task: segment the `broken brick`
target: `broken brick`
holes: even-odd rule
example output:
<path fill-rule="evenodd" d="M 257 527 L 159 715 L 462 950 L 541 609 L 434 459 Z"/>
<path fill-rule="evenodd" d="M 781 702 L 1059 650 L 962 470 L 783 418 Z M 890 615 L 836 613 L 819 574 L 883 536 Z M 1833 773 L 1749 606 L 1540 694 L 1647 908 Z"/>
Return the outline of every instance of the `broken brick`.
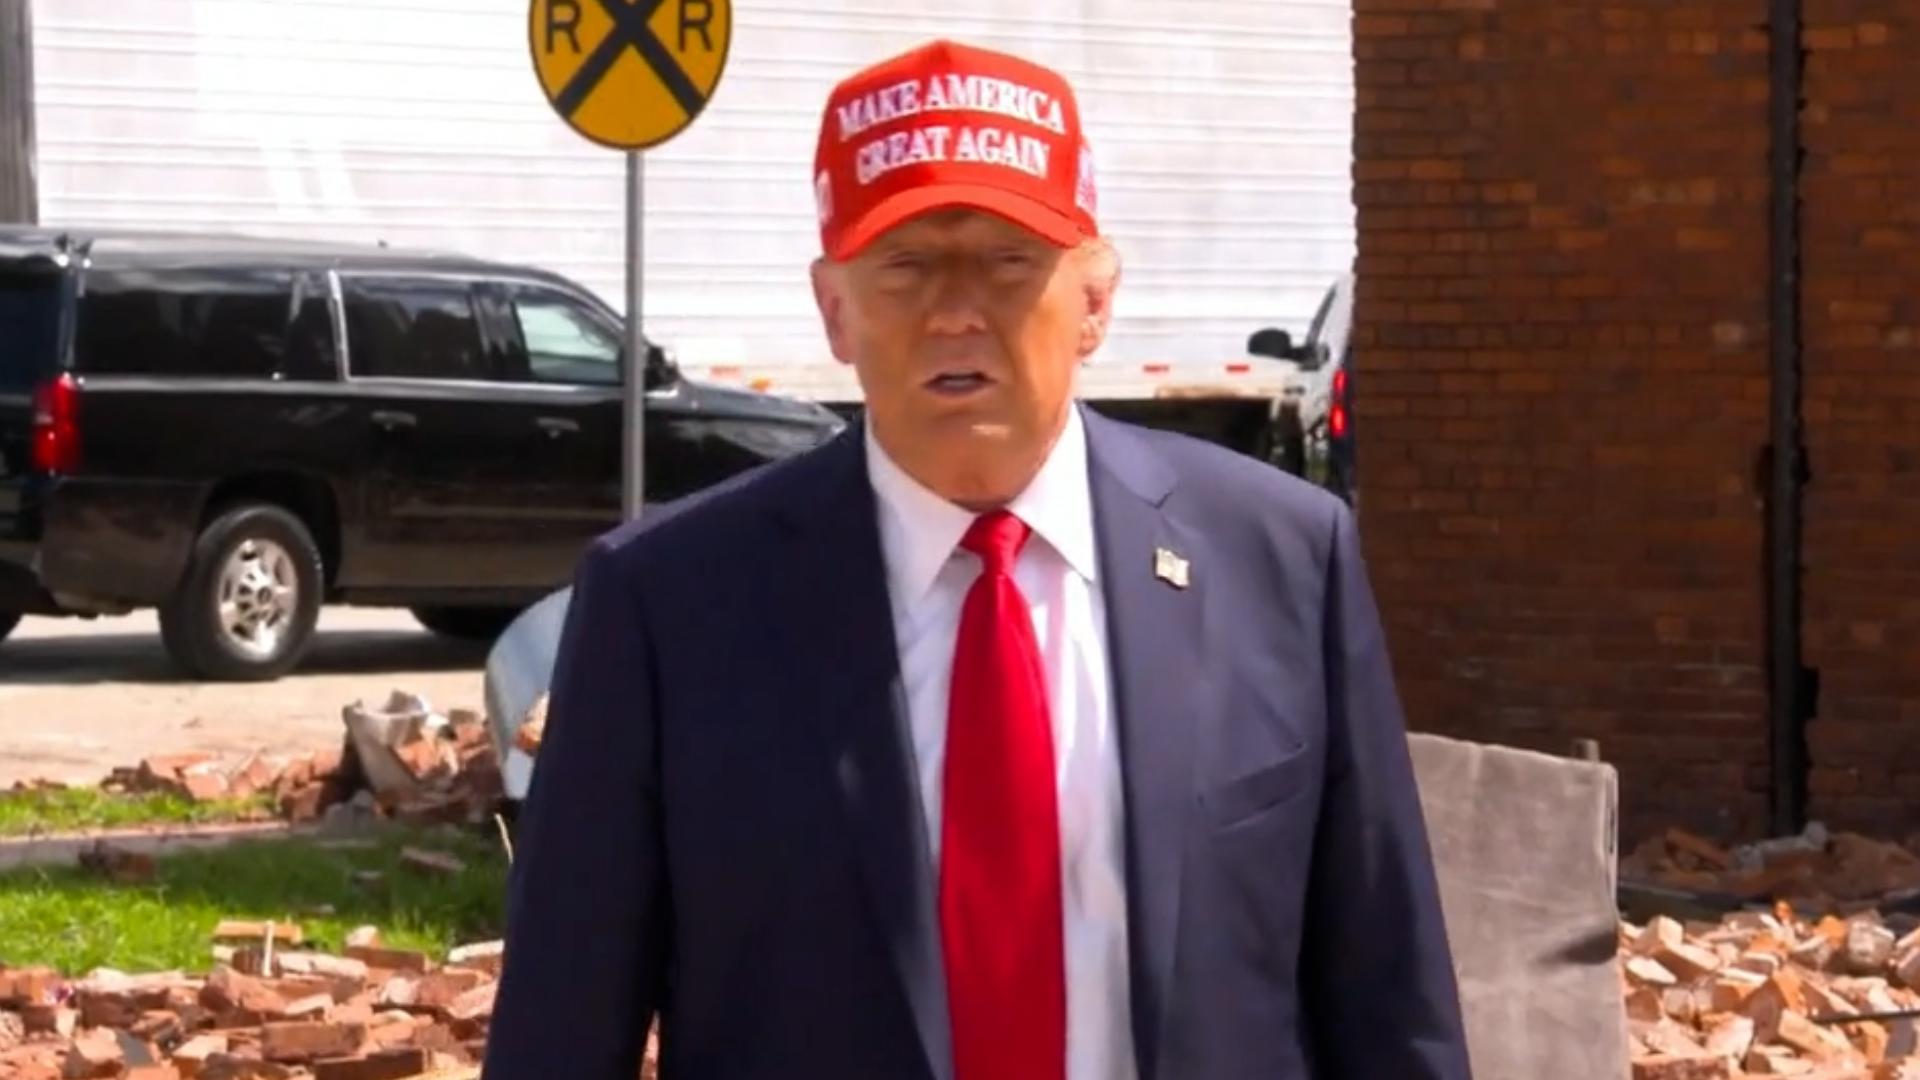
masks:
<path fill-rule="evenodd" d="M 367 1024 L 369 1040 L 375 1045 L 383 1047 L 394 1047 L 411 1042 L 419 1023 L 412 1014 L 395 1009 L 375 1014 Z"/>
<path fill-rule="evenodd" d="M 125 1069 L 124 1054 L 119 1040 L 112 1030 L 101 1028 L 83 1032 L 71 1041 L 63 1067 L 63 1073 L 67 1080 L 85 1080 L 98 1077 L 117 1077 Z"/>
<path fill-rule="evenodd" d="M 291 1019 L 325 1018 L 335 1003 L 331 994 L 323 993 L 290 1001 L 282 1014 Z"/>
<path fill-rule="evenodd" d="M 168 1047 L 178 1042 L 184 1034 L 181 1018 L 171 1011 L 161 1010 L 149 1010 L 142 1013 L 136 1022 L 129 1027 L 130 1033 L 146 1042 Z"/>
<path fill-rule="evenodd" d="M 182 777 L 190 770 L 215 761 L 215 754 L 201 752 L 181 754 L 151 756 L 142 761 L 138 771 L 139 784 L 142 790 L 182 791 Z"/>
<path fill-rule="evenodd" d="M 270 937 L 279 946 L 298 946 L 304 942 L 304 931 L 299 924 L 291 922 L 265 922 L 227 919 L 217 924 L 211 936 L 216 941 L 257 941 L 264 942 Z"/>
<path fill-rule="evenodd" d="M 433 968 L 432 960 L 424 953 L 373 946 L 350 946 L 345 951 L 347 956 L 363 962 L 371 969 L 388 972 L 424 974 Z"/>
<path fill-rule="evenodd" d="M 1638 984 L 1655 987 L 1663 987 L 1677 985 L 1678 980 L 1673 973 L 1651 957 L 1637 956 L 1627 960 L 1625 966 L 1627 974 Z"/>
<path fill-rule="evenodd" d="M 206 803 L 228 798 L 232 795 L 227 777 L 222 773 L 215 770 L 208 769 L 203 771 L 191 771 L 182 776 L 181 785 L 189 799 L 197 803 Z"/>
<path fill-rule="evenodd" d="M 13 1050 L 0 1051 L 0 1077 L 5 1077 L 9 1080 L 63 1080 L 63 1052 L 60 1048 L 43 1044 L 28 1044 Z"/>
<path fill-rule="evenodd" d="M 413 1006 L 445 1016 L 455 1002 L 470 991 L 483 987 L 488 981 L 482 973 L 463 969 L 448 969 L 422 976 L 415 984 Z"/>
<path fill-rule="evenodd" d="M 28 968 L 16 970 L 0 970 L 0 1006 L 18 1007 L 53 1004 L 61 984 L 61 978 L 49 968 Z"/>
<path fill-rule="evenodd" d="M 1678 944 L 1659 948 L 1652 957 L 1663 967 L 1681 981 L 1688 982 L 1711 975 L 1721 967 L 1720 959 L 1712 952 L 1700 947 L 1682 942 Z"/>
<path fill-rule="evenodd" d="M 308 823 L 319 819 L 328 803 L 328 787 L 322 783 L 314 782 L 295 787 L 285 791 L 279 796 L 278 809 L 281 817 L 296 824 Z"/>
<path fill-rule="evenodd" d="M 447 1026 L 436 1024 L 429 1024 L 416 1029 L 413 1040 L 415 1046 L 428 1051 L 442 1053 L 452 1056 L 456 1062 L 463 1063 L 466 1055 L 462 1042 Z"/>
<path fill-rule="evenodd" d="M 226 773 L 226 779 L 229 795 L 234 798 L 249 798 L 258 793 L 272 789 L 283 770 L 259 753 L 253 753 Z"/>
<path fill-rule="evenodd" d="M 1725 1080 L 1732 1075 L 1729 1063 L 1725 1058 L 1708 1054 L 1676 1055 L 1662 1054 L 1635 1060 L 1632 1064 L 1632 1080 Z"/>
<path fill-rule="evenodd" d="M 226 1036 L 215 1033 L 206 1033 L 193 1036 L 173 1051 L 172 1062 L 181 1070 L 184 1080 L 194 1080 L 207 1059 L 216 1054 L 223 1054 L 229 1049 L 229 1042 Z"/>
<path fill-rule="evenodd" d="M 198 1074 L 197 1080 L 293 1080 L 298 1074 L 287 1065 L 258 1058 L 232 1054 L 217 1054 L 208 1058 Z"/>
<path fill-rule="evenodd" d="M 19 1012 L 28 1032 L 38 1034 L 52 1034 L 64 1039 L 70 1039 L 79 1026 L 79 1015 L 77 1010 L 66 1006 L 44 1005 L 31 1005 Z"/>
<path fill-rule="evenodd" d="M 276 968 L 278 972 L 294 975 L 319 975 L 338 980 L 363 982 L 369 977 L 369 966 L 365 961 L 348 957 L 338 957 L 322 953 L 306 952 L 283 952 L 276 955 Z"/>
<path fill-rule="evenodd" d="M 374 1052 L 361 1057 L 318 1060 L 313 1065 L 315 1080 L 403 1080 L 421 1075 L 429 1066 L 429 1052 L 419 1048 L 408 1047 Z"/>
<path fill-rule="evenodd" d="M 139 1017 L 140 1011 L 131 994 L 120 992 L 96 991 L 81 991 L 74 996 L 79 1009 L 81 1025 L 87 1027 L 130 1028 Z"/>
<path fill-rule="evenodd" d="M 1848 923 L 1844 944 L 1844 957 L 1848 967 L 1857 974 L 1873 974 L 1882 971 L 1892 955 L 1895 942 L 1895 934 L 1885 927 L 1864 919 L 1856 919 Z"/>
<path fill-rule="evenodd" d="M 346 1057 L 356 1053 L 366 1036 L 364 1025 L 298 1021 L 267 1023 L 262 1029 L 261 1049 L 264 1059 L 276 1062 L 305 1062 L 324 1057 Z"/>
<path fill-rule="evenodd" d="M 1685 931 L 1679 922 L 1667 916 L 1657 916 L 1650 920 L 1634 943 L 1634 952 L 1639 955 L 1652 955 L 1665 948 L 1678 946 L 1684 943 Z"/>
<path fill-rule="evenodd" d="M 492 977 L 499 978 L 504 958 L 504 941 L 491 941 L 457 947 L 448 952 L 448 965 L 483 971 Z"/>
<path fill-rule="evenodd" d="M 1711 1018 L 1706 1028 L 1705 1049 L 1707 1053 L 1733 1061 L 1738 1061 L 1744 1058 L 1754 1039 L 1755 1025 L 1752 1019 L 1744 1016 L 1727 1014 Z"/>
<path fill-rule="evenodd" d="M 221 1020 L 221 1026 L 236 1026 L 262 1023 L 279 1017 L 285 1009 L 285 1002 L 279 994 L 257 979 L 223 967 L 217 969 L 209 977 L 201 993 L 201 1003 Z"/>

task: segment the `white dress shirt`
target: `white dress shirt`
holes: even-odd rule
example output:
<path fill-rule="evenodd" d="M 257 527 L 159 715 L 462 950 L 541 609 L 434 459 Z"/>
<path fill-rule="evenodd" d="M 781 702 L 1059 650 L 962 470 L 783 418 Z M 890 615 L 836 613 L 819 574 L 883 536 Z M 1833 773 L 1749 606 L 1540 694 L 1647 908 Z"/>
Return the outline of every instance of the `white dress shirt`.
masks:
<path fill-rule="evenodd" d="M 1122 792 L 1118 747 L 1110 699 L 1109 658 L 1095 537 L 1084 425 L 1076 404 L 1060 439 L 1032 483 L 1007 507 L 1034 531 L 1014 566 L 1014 579 L 1028 603 L 1047 676 L 1055 755 L 1061 849 L 1067 1009 L 1067 1080 L 1133 1080 L 1138 1075 L 1131 1038 Z M 937 875 L 942 797 L 942 777 L 952 664 L 964 597 L 980 571 L 979 558 L 957 547 L 976 515 L 921 486 L 885 454 L 868 423 L 865 434 L 869 477 L 877 496 L 880 530 L 927 833 Z"/>

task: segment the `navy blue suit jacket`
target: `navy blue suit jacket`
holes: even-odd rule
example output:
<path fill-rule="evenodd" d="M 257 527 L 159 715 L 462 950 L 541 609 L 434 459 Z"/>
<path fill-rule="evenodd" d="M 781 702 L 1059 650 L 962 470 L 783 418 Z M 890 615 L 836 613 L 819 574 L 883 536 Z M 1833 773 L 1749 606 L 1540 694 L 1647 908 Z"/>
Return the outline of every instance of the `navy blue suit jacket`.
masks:
<path fill-rule="evenodd" d="M 523 813 L 510 893 L 505 962 L 484 1070 L 487 1080 L 632 1080 L 651 1016 L 660 1014 L 665 1080 L 760 1078 L 953 1080 L 933 882 L 912 761 L 875 507 L 858 424 L 821 449 L 752 473 L 601 538 L 581 563 L 555 672 L 545 741 Z M 1469 1069 L 1450 956 L 1397 696 L 1349 510 L 1334 497 L 1267 466 L 1196 440 L 1121 424 L 1087 411 L 1086 427 L 1123 769 L 1133 1036 L 1143 1080 L 1465 1080 Z M 1156 548 L 1188 560 L 1187 588 L 1155 576 Z"/>

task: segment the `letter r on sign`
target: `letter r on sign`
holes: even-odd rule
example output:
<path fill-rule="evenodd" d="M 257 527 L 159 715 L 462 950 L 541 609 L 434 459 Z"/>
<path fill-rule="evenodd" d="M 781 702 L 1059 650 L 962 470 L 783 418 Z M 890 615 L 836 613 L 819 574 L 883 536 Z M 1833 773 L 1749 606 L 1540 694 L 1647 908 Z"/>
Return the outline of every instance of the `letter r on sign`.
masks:
<path fill-rule="evenodd" d="M 677 52 L 686 53 L 688 33 L 692 31 L 699 33 L 705 51 L 713 52 L 709 29 L 713 19 L 713 10 L 711 0 L 679 0 L 679 23 Z"/>
<path fill-rule="evenodd" d="M 547 18 L 545 51 L 552 54 L 555 50 L 555 38 L 561 34 L 566 36 L 571 50 L 575 55 L 581 51 L 577 38 L 577 29 L 580 21 L 581 11 L 577 0 L 549 0 L 547 7 Z"/>

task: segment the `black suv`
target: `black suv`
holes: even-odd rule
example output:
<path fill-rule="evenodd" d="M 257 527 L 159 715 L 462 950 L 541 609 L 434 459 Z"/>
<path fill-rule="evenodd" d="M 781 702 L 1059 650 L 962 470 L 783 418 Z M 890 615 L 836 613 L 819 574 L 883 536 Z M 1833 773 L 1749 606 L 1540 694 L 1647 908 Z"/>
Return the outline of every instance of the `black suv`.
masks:
<path fill-rule="evenodd" d="M 566 583 L 586 543 L 621 520 L 623 337 L 620 316 L 582 287 L 549 272 L 452 256 L 245 238 L 0 227 L 0 638 L 25 614 L 99 615 L 157 606 L 168 652 L 189 674 L 218 679 L 271 679 L 297 664 L 324 602 L 409 607 L 428 629 L 461 637 L 495 634 L 518 609 Z M 652 345 L 647 356 L 646 491 L 649 502 L 666 501 L 826 440 L 845 423 L 822 406 L 691 383 Z"/>

